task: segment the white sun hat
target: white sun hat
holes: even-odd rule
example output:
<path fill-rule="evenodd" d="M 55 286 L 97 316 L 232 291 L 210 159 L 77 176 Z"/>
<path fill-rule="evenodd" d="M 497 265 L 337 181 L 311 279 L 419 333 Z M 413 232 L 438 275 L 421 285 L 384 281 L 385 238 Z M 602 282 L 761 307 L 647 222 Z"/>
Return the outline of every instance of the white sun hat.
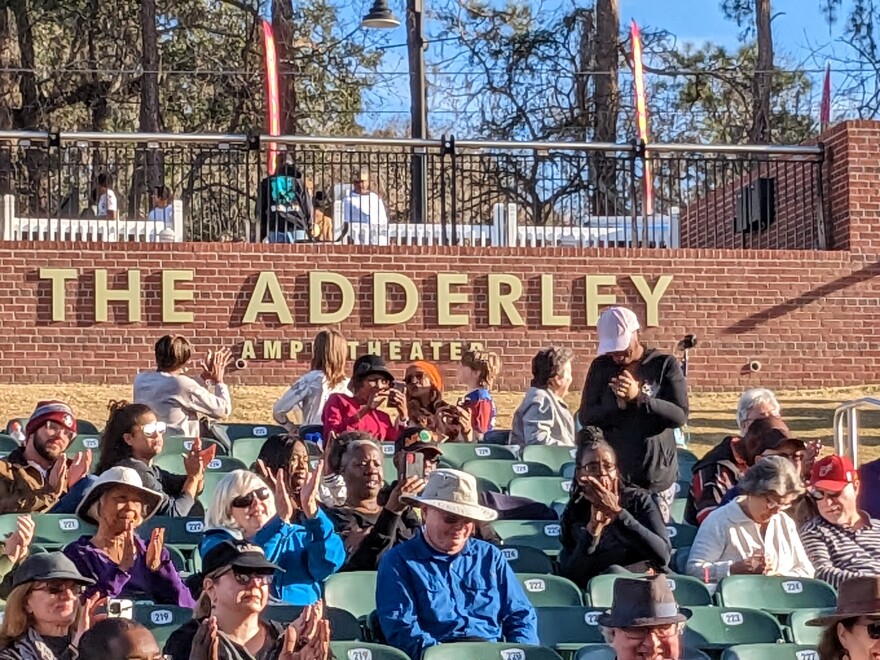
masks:
<path fill-rule="evenodd" d="M 400 500 L 410 504 L 426 506 L 450 513 L 479 522 L 488 522 L 498 519 L 497 511 L 479 504 L 477 482 L 474 476 L 461 471 L 449 469 L 437 469 L 432 472 L 424 489 L 420 496 L 402 496 Z"/>

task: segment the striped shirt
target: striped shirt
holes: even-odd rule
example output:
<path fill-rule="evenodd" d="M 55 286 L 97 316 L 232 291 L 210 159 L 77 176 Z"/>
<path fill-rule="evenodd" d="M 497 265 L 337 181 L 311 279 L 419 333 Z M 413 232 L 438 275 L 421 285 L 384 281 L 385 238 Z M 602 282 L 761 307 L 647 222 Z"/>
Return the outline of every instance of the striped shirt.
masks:
<path fill-rule="evenodd" d="M 854 577 L 880 575 L 880 521 L 868 517 L 866 513 L 861 513 L 866 522 L 861 529 L 855 530 L 831 523 L 820 516 L 815 517 L 804 525 L 800 532 L 801 541 L 816 572 L 814 577 L 824 580 L 836 588 L 845 580 Z"/>

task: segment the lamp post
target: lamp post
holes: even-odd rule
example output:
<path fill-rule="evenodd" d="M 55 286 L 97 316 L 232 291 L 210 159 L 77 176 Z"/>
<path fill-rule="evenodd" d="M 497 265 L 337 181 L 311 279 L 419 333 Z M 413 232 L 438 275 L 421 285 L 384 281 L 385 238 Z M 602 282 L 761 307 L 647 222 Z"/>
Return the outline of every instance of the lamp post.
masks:
<path fill-rule="evenodd" d="M 427 138 L 427 102 L 425 61 L 424 52 L 425 48 L 423 24 L 423 0 L 407 0 L 406 12 L 407 44 L 411 101 L 411 138 L 423 140 Z M 426 222 L 427 210 L 426 203 L 427 197 L 425 167 L 425 157 L 423 153 L 414 153 L 411 160 L 412 198 L 412 222 Z M 398 27 L 400 23 L 388 6 L 387 0 L 375 0 L 368 14 L 363 18 L 362 27 L 388 29 Z"/>

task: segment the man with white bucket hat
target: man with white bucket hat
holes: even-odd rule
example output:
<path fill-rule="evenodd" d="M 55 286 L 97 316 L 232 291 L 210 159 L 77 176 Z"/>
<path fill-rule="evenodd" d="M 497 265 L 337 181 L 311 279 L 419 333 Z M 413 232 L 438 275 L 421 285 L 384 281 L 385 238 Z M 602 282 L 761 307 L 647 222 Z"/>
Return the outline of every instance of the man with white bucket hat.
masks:
<path fill-rule="evenodd" d="M 512 569 L 497 547 L 471 537 L 477 522 L 489 522 L 497 518 L 497 512 L 479 504 L 476 479 L 471 475 L 457 470 L 437 469 L 431 475 L 421 495 L 401 497 L 408 503 L 421 508 L 423 521 L 422 533 L 390 550 L 379 564 L 376 595 L 377 611 L 382 630 L 388 642 L 418 660 L 425 648 L 445 642 L 478 641 L 505 641 L 520 644 L 538 644 L 537 617 Z"/>

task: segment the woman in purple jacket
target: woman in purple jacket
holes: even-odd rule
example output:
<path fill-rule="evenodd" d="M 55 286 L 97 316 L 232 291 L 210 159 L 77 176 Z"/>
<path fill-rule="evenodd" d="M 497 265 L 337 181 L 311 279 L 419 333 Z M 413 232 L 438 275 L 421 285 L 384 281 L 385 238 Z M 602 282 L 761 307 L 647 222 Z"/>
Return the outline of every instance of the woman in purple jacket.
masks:
<path fill-rule="evenodd" d="M 134 469 L 116 466 L 104 472 L 86 494 L 77 510 L 77 515 L 86 522 L 98 526 L 94 536 L 84 536 L 67 546 L 62 552 L 74 562 L 81 574 L 94 580 L 95 584 L 87 589 L 86 596 L 99 592 L 104 596 L 115 598 L 149 599 L 156 603 L 192 607 L 195 603 L 173 564 L 169 552 L 164 546 L 164 529 L 154 529 L 148 542 L 136 536 L 136 529 L 155 513 L 163 499 L 162 494 L 144 487 L 138 474 Z"/>

